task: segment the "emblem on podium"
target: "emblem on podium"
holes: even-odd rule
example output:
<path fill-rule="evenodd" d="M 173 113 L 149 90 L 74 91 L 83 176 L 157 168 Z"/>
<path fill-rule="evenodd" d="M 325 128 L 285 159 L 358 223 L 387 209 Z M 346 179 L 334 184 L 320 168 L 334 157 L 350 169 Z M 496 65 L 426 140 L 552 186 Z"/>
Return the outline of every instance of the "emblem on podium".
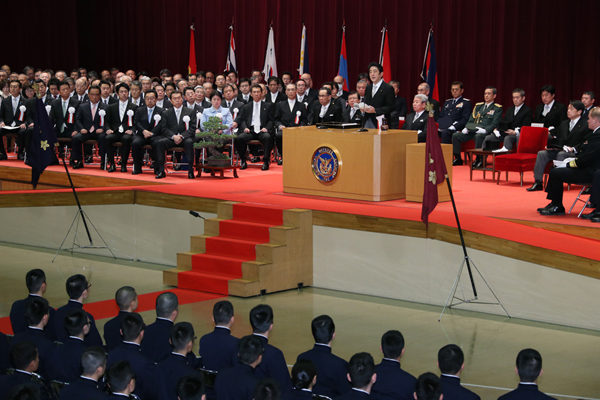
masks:
<path fill-rule="evenodd" d="M 312 168 L 313 174 L 318 181 L 325 183 L 330 183 L 334 181 L 339 174 L 340 162 L 340 158 L 336 150 L 326 146 L 322 146 L 317 148 L 312 157 Z"/>

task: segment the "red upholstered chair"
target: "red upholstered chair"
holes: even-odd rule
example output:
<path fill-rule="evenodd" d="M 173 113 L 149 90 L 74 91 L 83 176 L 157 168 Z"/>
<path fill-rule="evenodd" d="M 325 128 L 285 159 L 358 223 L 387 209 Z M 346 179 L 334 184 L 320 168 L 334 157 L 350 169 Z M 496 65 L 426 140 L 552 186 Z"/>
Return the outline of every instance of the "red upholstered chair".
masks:
<path fill-rule="evenodd" d="M 468 158 L 468 163 L 472 163 L 471 157 L 471 153 L 466 151 L 475 148 L 475 141 L 473 140 L 469 140 L 469 141 L 461 143 L 461 152 L 463 153 L 463 157 L 465 160 L 465 162 Z"/>
<path fill-rule="evenodd" d="M 517 151 L 516 153 L 495 156 L 494 174 L 498 171 L 498 179 L 497 184 L 499 184 L 501 171 L 506 171 L 506 178 L 508 181 L 508 171 L 520 172 L 520 183 L 523 187 L 523 173 L 526 171 L 533 171 L 537 155 L 540 150 L 544 150 L 547 144 L 548 130 L 547 128 L 526 127 L 521 128 Z"/>
<path fill-rule="evenodd" d="M 399 120 L 398 130 L 399 128 L 399 130 L 402 129 L 403 126 L 406 121 L 404 120 Z"/>

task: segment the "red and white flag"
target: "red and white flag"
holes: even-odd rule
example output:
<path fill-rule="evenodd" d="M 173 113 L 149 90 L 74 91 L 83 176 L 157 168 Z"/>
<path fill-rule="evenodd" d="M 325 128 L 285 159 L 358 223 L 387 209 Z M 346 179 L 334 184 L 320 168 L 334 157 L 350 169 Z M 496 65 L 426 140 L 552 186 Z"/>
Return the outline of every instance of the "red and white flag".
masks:
<path fill-rule="evenodd" d="M 383 67 L 383 80 L 388 83 L 392 80 L 390 57 L 389 42 L 387 32 L 387 24 L 382 30 L 382 39 L 380 53 L 380 63 Z"/>
<path fill-rule="evenodd" d="M 229 28 L 231 32 L 230 33 L 229 46 L 226 65 L 226 71 L 236 71 L 237 73 L 237 66 L 235 52 L 235 45 L 233 29 L 233 23 Z"/>
<path fill-rule="evenodd" d="M 277 69 L 275 50 L 274 35 L 274 31 L 271 25 L 269 32 L 268 41 L 265 56 L 265 60 L 263 70 L 264 75 L 265 79 L 267 79 L 272 76 L 278 76 Z"/>

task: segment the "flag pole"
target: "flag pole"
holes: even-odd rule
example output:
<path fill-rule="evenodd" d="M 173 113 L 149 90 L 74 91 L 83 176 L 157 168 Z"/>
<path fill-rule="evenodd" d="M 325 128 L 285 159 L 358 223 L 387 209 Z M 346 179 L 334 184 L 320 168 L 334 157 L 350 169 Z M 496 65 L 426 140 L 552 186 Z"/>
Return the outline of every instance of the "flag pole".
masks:
<path fill-rule="evenodd" d="M 61 158 L 72 190 L 78 207 L 78 211 L 81 217 L 91 246 L 93 246 L 93 242 L 87 223 L 84 212 L 82 208 L 75 188 L 70 174 L 66 162 L 64 152 Z"/>

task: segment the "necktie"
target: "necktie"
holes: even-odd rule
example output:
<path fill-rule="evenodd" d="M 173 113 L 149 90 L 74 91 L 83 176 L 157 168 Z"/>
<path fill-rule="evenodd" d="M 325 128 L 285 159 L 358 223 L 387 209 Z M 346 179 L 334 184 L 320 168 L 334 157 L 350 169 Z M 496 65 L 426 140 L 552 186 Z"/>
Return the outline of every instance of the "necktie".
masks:
<path fill-rule="evenodd" d="M 120 104 L 120 111 L 119 109 L 120 116 L 120 120 L 122 121 L 124 116 L 126 105 L 124 106 L 122 102 Z"/>
<path fill-rule="evenodd" d="M 67 101 L 63 100 L 62 105 L 63 113 L 63 117 L 66 117 L 67 107 Z"/>
<path fill-rule="evenodd" d="M 182 110 L 178 109 L 177 108 L 176 113 L 177 122 L 179 125 L 180 119 L 180 111 Z"/>
<path fill-rule="evenodd" d="M 12 102 L 13 112 L 13 116 L 16 112 L 16 111 L 18 104 L 17 98 L 13 98 Z"/>
<path fill-rule="evenodd" d="M 546 116 L 550 110 L 550 106 L 549 105 L 545 105 L 543 113 L 543 116 Z"/>
<path fill-rule="evenodd" d="M 252 122 L 254 127 L 254 130 L 257 134 L 260 130 L 260 103 L 255 102 L 254 101 Z"/>
<path fill-rule="evenodd" d="M 456 99 L 453 100 L 453 105 L 457 104 L 456 103 Z"/>
<path fill-rule="evenodd" d="M 148 123 L 151 123 L 151 120 L 153 109 L 148 109 Z"/>
<path fill-rule="evenodd" d="M 92 120 L 96 119 L 95 118 L 96 110 L 97 105 L 95 104 L 93 104 L 92 107 Z"/>
<path fill-rule="evenodd" d="M 413 123 L 419 118 L 420 114 L 415 114 L 415 116 L 413 120 Z"/>
<path fill-rule="evenodd" d="M 353 107 L 350 112 L 350 119 L 354 119 L 353 118 L 355 114 L 355 110 L 356 111 Z"/>
<path fill-rule="evenodd" d="M 574 121 L 570 121 L 569 132 L 571 132 L 574 126 Z"/>

